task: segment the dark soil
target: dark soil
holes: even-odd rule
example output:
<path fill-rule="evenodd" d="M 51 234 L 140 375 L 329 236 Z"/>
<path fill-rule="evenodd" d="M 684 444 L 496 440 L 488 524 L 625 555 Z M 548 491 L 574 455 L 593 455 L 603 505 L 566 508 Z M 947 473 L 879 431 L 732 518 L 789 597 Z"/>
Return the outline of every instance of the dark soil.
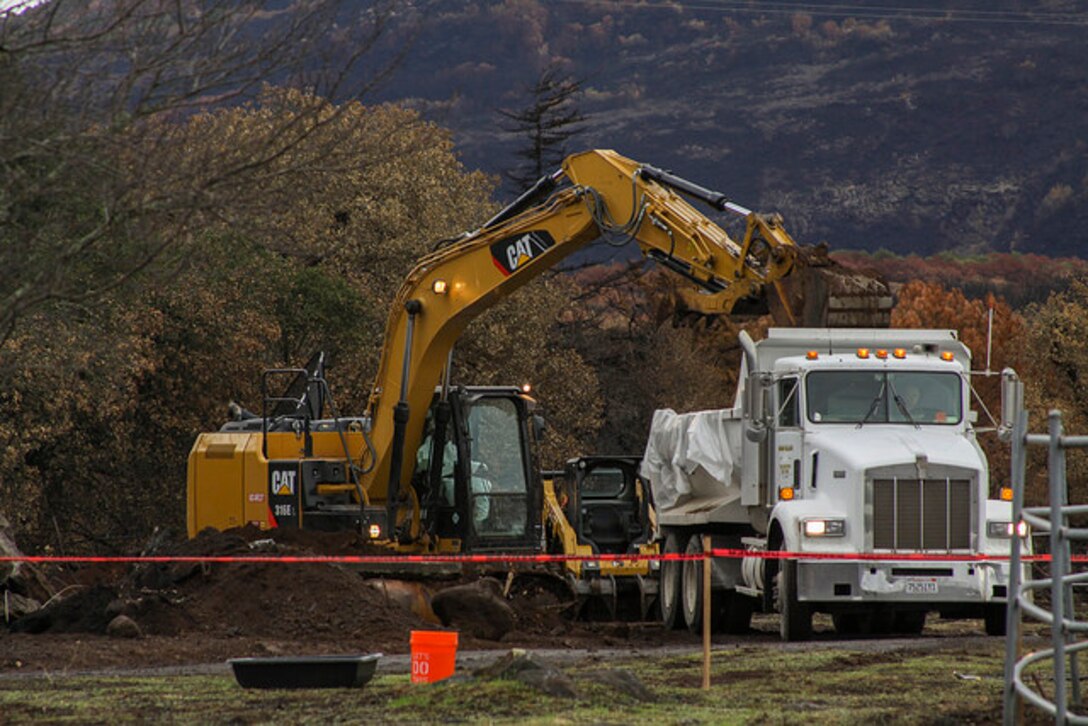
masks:
<path fill-rule="evenodd" d="M 412 582 L 371 577 L 347 565 L 331 563 L 171 563 L 122 567 L 96 564 L 50 574 L 63 595 L 38 612 L 0 629 L 0 670 L 66 671 L 116 667 L 168 666 L 218 662 L 230 657 L 372 652 L 407 653 L 411 630 L 443 628 L 428 606 L 431 596 L 440 589 L 464 584 L 501 573 L 464 573 L 453 578 Z M 575 622 L 564 616 L 567 603 L 559 578 L 543 574 L 535 576 L 519 575 L 510 581 L 508 601 L 514 613 L 513 627 L 498 640 L 486 640 L 461 631 L 460 647 L 467 649 L 526 647 L 589 648 L 646 644 L 648 632 L 663 643 L 685 637 L 660 630 L 654 625 Z M 149 544 L 146 555 L 310 555 L 373 554 L 373 549 L 350 534 L 327 534 L 280 530 L 273 535 L 253 528 L 223 532 L 207 531 L 191 541 L 162 541 Z M 121 613 L 137 622 L 143 635 L 135 640 L 107 637 L 107 624 Z"/>

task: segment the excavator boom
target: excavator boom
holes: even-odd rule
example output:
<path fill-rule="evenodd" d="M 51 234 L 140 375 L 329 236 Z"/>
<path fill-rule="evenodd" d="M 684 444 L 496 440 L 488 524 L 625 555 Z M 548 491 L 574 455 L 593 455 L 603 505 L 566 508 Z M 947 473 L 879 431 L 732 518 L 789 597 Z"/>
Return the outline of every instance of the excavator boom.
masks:
<path fill-rule="evenodd" d="M 264 527 L 358 528 L 371 537 L 411 551 L 540 545 L 532 530 L 541 499 L 531 399 L 516 389 L 479 389 L 450 392 L 448 374 L 451 351 L 468 324 L 493 305 L 600 236 L 635 242 L 643 255 L 676 272 L 703 292 L 696 301 L 728 315 L 742 299 L 774 298 L 779 321 L 790 325 L 807 302 L 781 285 L 795 274 L 800 252 L 776 215 L 757 214 L 710 190 L 662 170 L 637 163 L 609 150 L 594 150 L 569 156 L 561 166 L 475 231 L 441 244 L 417 262 L 397 293 L 387 321 L 378 370 L 364 417 L 323 419 L 300 399 L 294 415 L 266 415 L 229 422 L 220 431 L 200 435 L 190 456 L 188 494 L 190 535 L 207 526 L 225 528 L 251 523 Z M 700 202 L 738 219 L 738 240 L 688 202 Z M 308 389 L 324 390 L 324 378 L 303 370 Z M 514 468 L 521 473 L 503 481 L 498 472 Z M 516 467 L 505 460 L 512 451 L 520 461 Z"/>
<path fill-rule="evenodd" d="M 400 489 L 422 435 L 424 416 L 443 374 L 450 351 L 470 321 L 503 298 L 602 235 L 622 235 L 635 240 L 644 255 L 672 269 L 713 294 L 719 307 L 728 310 L 740 299 L 760 293 L 763 286 L 783 278 L 791 271 L 797 247 L 776 216 L 763 216 L 726 201 L 723 196 L 605 149 L 568 156 L 559 173 L 544 178 L 535 188 L 479 229 L 423 257 L 410 273 L 396 296 L 387 324 L 382 357 L 367 412 L 374 424 L 373 445 L 378 457 L 363 484 L 370 502 L 400 499 Z M 725 231 L 681 197 L 682 193 L 747 219 L 744 239 L 735 242 Z"/>

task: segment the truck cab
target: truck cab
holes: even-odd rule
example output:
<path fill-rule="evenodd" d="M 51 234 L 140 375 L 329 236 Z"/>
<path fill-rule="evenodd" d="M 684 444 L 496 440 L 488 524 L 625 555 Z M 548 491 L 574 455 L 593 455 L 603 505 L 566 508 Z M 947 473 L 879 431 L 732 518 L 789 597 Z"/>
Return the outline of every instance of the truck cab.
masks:
<path fill-rule="evenodd" d="M 948 617 L 982 617 L 988 633 L 1002 633 L 1008 582 L 1007 554 L 1013 532 L 1011 502 L 992 495 L 987 460 L 977 440 L 970 382 L 970 353 L 951 330 L 773 329 L 757 344 L 741 333 L 745 359 L 734 408 L 691 415 L 689 441 L 712 441 L 717 426 L 720 443 L 702 446 L 725 450 L 717 475 L 689 478 L 696 483 L 659 510 L 659 520 L 683 535 L 712 534 L 718 546 L 744 548 L 749 556 L 719 565 L 717 584 L 782 615 L 782 636 L 789 641 L 809 637 L 813 612 L 828 612 L 840 632 L 920 632 L 929 611 Z M 668 477 L 649 475 L 656 486 Z"/>

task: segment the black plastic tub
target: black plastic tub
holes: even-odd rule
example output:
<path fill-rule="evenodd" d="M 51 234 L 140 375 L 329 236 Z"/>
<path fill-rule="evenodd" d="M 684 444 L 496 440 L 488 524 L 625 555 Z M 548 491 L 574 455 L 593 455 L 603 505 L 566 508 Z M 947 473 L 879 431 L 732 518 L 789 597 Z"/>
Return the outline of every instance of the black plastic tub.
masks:
<path fill-rule="evenodd" d="M 363 655 L 336 655 L 293 657 L 247 658 L 232 659 L 228 661 L 240 686 L 247 688 L 345 688 L 360 687 L 371 680 L 382 653 Z"/>

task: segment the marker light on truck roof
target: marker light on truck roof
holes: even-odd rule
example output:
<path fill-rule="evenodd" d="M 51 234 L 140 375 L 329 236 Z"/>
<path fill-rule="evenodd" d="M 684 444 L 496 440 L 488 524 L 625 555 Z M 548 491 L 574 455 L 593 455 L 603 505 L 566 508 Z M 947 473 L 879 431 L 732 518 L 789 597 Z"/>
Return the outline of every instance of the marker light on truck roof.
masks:
<path fill-rule="evenodd" d="M 887 359 L 888 355 L 888 351 L 884 349 L 879 349 L 875 351 L 875 355 L 877 358 L 882 360 Z"/>
<path fill-rule="evenodd" d="M 858 348 L 856 354 L 859 359 L 868 359 L 870 355 L 870 350 L 867 348 Z"/>
<path fill-rule="evenodd" d="M 940 355 L 941 360 L 948 362 L 952 362 L 954 359 L 954 354 L 950 351 L 942 351 Z"/>
<path fill-rule="evenodd" d="M 794 489 L 791 487 L 783 487 L 779 489 L 779 499 L 783 501 L 788 501 L 794 499 L 795 495 Z"/>
<path fill-rule="evenodd" d="M 814 350 L 809 350 L 806 354 L 806 359 L 811 360 L 816 360 L 819 356 L 818 351 Z"/>
<path fill-rule="evenodd" d="M 906 350 L 903 348 L 897 348 L 893 350 L 893 356 L 897 359 L 904 359 L 906 356 Z"/>

